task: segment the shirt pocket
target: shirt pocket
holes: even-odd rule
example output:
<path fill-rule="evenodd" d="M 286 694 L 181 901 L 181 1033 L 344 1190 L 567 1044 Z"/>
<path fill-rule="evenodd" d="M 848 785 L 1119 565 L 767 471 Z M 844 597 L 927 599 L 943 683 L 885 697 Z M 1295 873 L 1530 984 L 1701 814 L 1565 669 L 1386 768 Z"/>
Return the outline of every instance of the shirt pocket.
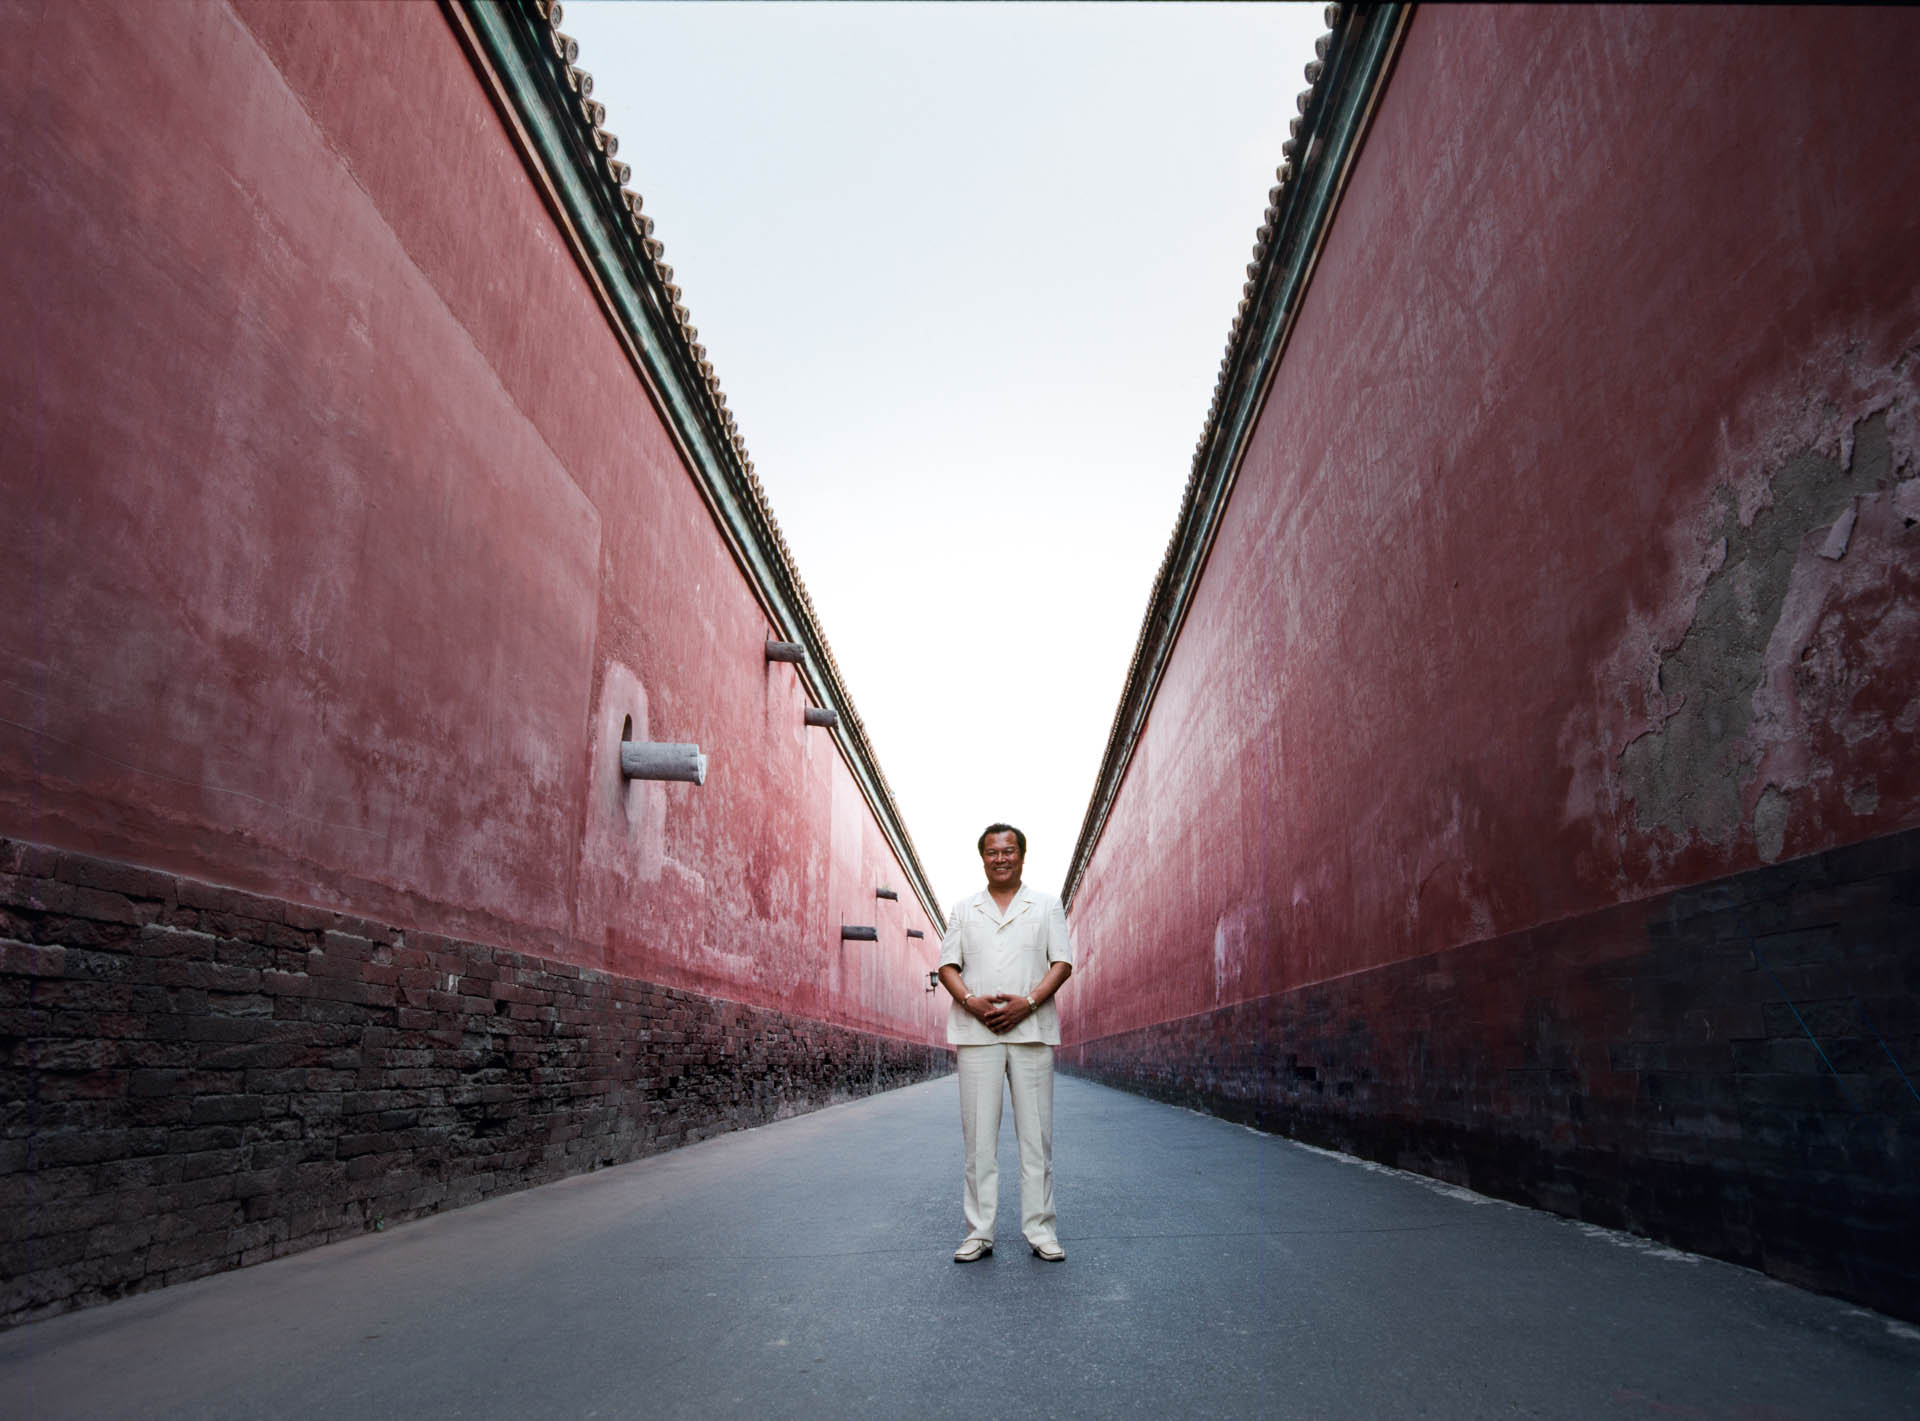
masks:
<path fill-rule="evenodd" d="M 1010 932 L 1017 940 L 1012 944 L 1020 970 L 1028 976 L 1030 983 L 1037 983 L 1047 969 L 1047 925 L 1043 915 L 1029 912 Z"/>

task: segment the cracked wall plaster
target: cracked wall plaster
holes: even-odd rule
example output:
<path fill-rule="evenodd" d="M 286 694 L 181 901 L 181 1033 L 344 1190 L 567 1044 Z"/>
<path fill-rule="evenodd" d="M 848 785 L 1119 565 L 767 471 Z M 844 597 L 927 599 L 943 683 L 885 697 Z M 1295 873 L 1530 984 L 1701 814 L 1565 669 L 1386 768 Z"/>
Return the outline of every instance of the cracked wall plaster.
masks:
<path fill-rule="evenodd" d="M 1627 744 L 1619 756 L 1619 783 L 1634 805 L 1634 826 L 1643 833 L 1662 827 L 1679 836 L 1698 835 L 1720 845 L 1733 841 L 1745 818 L 1745 800 L 1764 748 L 1749 733 L 1768 670 L 1768 656 L 1806 539 L 1817 530 L 1830 529 L 1815 552 L 1830 559 L 1844 557 L 1855 525 L 1855 500 L 1892 488 L 1894 460 L 1885 414 L 1874 414 L 1854 426 L 1850 457 L 1844 465 L 1808 449 L 1787 460 L 1767 482 L 1769 497 L 1743 522 L 1732 491 L 1722 488 L 1717 538 L 1721 553 L 1680 643 L 1661 655 L 1648 701 L 1657 724 Z M 1763 859 L 1781 854 L 1792 797 L 1769 784 L 1754 811 L 1754 834 Z M 1843 519 L 1848 534 L 1835 536 Z"/>

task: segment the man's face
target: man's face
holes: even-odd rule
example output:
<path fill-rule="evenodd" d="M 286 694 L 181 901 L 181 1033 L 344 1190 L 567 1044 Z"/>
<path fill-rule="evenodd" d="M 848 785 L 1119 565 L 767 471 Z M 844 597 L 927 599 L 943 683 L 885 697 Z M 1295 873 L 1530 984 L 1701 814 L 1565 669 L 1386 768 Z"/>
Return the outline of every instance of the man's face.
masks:
<path fill-rule="evenodd" d="M 983 861 L 989 886 L 993 888 L 1011 888 L 1021 881 L 1024 856 L 1013 833 L 1001 832 L 987 835 L 982 853 Z"/>

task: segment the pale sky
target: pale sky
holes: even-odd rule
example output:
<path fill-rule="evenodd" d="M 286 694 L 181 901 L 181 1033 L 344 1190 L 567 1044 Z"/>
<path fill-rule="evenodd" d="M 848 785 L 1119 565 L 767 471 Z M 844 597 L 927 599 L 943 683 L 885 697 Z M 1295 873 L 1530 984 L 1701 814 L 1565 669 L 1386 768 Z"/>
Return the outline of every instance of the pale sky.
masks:
<path fill-rule="evenodd" d="M 1029 834 L 1028 882 L 1060 890 L 1190 464 L 1323 8 L 1316 4 L 565 4 L 564 19 L 665 252 L 943 909 L 983 882 L 974 842 L 988 821 L 1007 819 Z"/>

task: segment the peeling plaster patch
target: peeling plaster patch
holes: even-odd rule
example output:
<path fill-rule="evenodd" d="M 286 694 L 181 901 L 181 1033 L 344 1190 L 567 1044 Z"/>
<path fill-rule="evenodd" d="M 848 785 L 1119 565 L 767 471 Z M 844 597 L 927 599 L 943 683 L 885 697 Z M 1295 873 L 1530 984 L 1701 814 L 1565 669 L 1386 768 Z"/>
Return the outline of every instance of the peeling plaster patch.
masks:
<path fill-rule="evenodd" d="M 1847 620 L 1836 613 L 1827 613 L 1812 627 L 1789 627 L 1788 657 L 1795 700 L 1803 710 L 1826 720 L 1841 715 L 1851 698 L 1856 672 L 1849 659 Z M 1809 589 L 1814 595 L 1804 600 L 1801 620 L 1818 613 L 1825 599 L 1819 595 L 1828 589 Z M 1792 644 L 1800 646 L 1797 656 L 1790 651 Z M 1776 714 L 1785 717 L 1785 707 L 1776 709 Z"/>
<path fill-rule="evenodd" d="M 1238 905 L 1217 920 L 1213 948 L 1215 1000 L 1224 1001 L 1237 999 L 1246 976 L 1248 961 L 1247 909 Z"/>
<path fill-rule="evenodd" d="M 1620 785 L 1635 804 L 1635 826 L 1643 833 L 1662 827 L 1678 835 L 1697 834 L 1719 845 L 1733 841 L 1744 818 L 1744 790 L 1760 758 L 1747 735 L 1764 675 L 1766 652 L 1785 601 L 1801 546 L 1810 533 L 1852 511 L 1854 498 L 1872 492 L 1891 475 L 1892 453 L 1885 414 L 1876 414 L 1854 426 L 1847 468 L 1810 449 L 1786 459 L 1748 516 L 1731 490 L 1722 489 L 1715 549 L 1726 550 L 1706 580 L 1682 641 L 1661 656 L 1648 706 L 1657 724 L 1625 746 L 1620 755 Z"/>
<path fill-rule="evenodd" d="M 1753 811 L 1753 829 L 1759 855 L 1764 862 L 1771 863 L 1778 860 L 1783 850 L 1786 826 L 1791 808 L 1791 797 L 1773 785 L 1768 785 L 1763 791 Z"/>
<path fill-rule="evenodd" d="M 1820 556 L 1836 562 L 1845 556 L 1857 517 L 1857 504 L 1849 503 L 1848 507 L 1832 527 L 1820 550 Z"/>
<path fill-rule="evenodd" d="M 1462 793 L 1451 775 L 1430 798 L 1424 818 L 1429 828 L 1417 838 L 1418 852 L 1402 860 L 1398 872 L 1405 877 L 1405 918 L 1426 941 L 1444 945 L 1493 937 L 1496 917 L 1492 891 L 1480 868 L 1482 849 L 1494 831 L 1487 821 L 1486 804 L 1497 800 L 1497 795 L 1481 800 Z"/>
<path fill-rule="evenodd" d="M 1893 501 L 1896 514 L 1908 529 L 1920 523 L 1920 478 L 1904 480 L 1895 488 Z"/>
<path fill-rule="evenodd" d="M 1864 785 L 1849 787 L 1845 793 L 1845 801 L 1848 807 L 1854 814 L 1862 816 L 1871 815 L 1878 809 L 1880 798 L 1877 786 L 1870 782 Z"/>

